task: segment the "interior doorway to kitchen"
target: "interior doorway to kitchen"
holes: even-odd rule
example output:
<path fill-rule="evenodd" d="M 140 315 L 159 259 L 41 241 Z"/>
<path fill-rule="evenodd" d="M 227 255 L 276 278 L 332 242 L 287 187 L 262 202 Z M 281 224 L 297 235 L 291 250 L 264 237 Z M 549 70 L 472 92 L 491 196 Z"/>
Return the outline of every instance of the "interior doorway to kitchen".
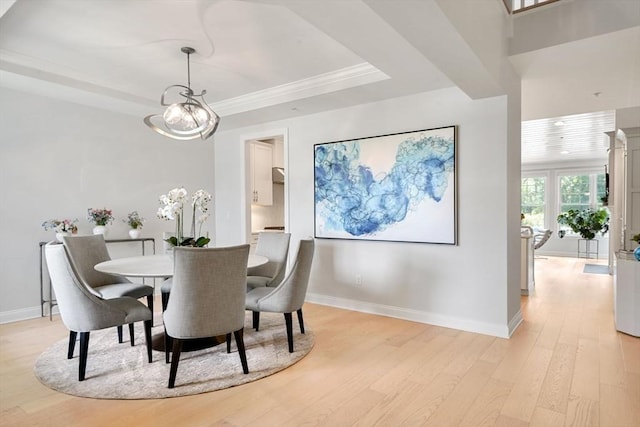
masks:
<path fill-rule="evenodd" d="M 287 145 L 286 130 L 280 130 L 252 136 L 245 139 L 246 167 L 247 174 L 246 181 L 247 200 L 246 207 L 246 223 L 247 239 L 254 251 L 258 233 L 263 231 L 276 232 L 284 232 L 287 227 L 288 219 L 288 198 L 287 185 L 288 175 L 286 165 L 286 149 Z"/>

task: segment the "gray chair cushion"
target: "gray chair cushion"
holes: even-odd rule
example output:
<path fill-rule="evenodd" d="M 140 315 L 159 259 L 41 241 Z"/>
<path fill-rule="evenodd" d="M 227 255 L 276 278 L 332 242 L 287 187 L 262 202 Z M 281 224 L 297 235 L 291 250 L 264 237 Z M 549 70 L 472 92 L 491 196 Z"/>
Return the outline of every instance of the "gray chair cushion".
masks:
<path fill-rule="evenodd" d="M 93 289 L 103 298 L 108 299 L 122 297 L 130 297 L 136 299 L 148 296 L 150 286 L 142 284 L 130 283 L 116 283 L 97 287 Z"/>
<path fill-rule="evenodd" d="M 265 287 L 258 287 L 247 293 L 245 300 L 245 309 L 253 311 L 260 311 L 259 308 L 258 301 L 263 297 L 267 295 L 273 291 L 273 288 Z"/>
<path fill-rule="evenodd" d="M 247 276 L 268 277 L 269 281 L 265 286 L 277 286 L 284 278 L 289 247 L 290 237 L 290 233 L 268 232 L 260 232 L 258 238 L 255 254 L 267 257 L 269 261 L 265 264 L 247 269 Z M 247 289 L 250 288 L 248 283 Z"/>
<path fill-rule="evenodd" d="M 272 277 L 254 276 L 248 276 L 247 279 L 247 291 L 250 291 L 256 288 L 261 287 L 265 287 L 272 281 Z"/>

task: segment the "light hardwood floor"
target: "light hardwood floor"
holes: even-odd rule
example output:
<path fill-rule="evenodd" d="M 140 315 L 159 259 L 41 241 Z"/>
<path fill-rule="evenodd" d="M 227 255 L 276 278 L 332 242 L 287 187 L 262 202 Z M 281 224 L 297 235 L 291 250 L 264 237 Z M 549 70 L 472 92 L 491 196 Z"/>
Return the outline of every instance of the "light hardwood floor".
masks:
<path fill-rule="evenodd" d="M 240 387 L 194 396 L 160 400 L 114 401 L 77 398 L 55 392 L 40 384 L 31 371 L 39 352 L 68 334 L 58 318 L 51 322 L 46 318 L 0 325 L 0 426 L 202 426 L 207 425 L 246 426 L 459 426 L 640 426 L 640 339 L 615 332 L 612 309 L 612 281 L 609 275 L 582 274 L 584 260 L 551 257 L 537 260 L 535 294 L 521 299 L 525 321 L 510 340 L 310 304 L 305 305 L 306 323 L 318 336 L 313 351 L 297 365 L 272 376 Z"/>

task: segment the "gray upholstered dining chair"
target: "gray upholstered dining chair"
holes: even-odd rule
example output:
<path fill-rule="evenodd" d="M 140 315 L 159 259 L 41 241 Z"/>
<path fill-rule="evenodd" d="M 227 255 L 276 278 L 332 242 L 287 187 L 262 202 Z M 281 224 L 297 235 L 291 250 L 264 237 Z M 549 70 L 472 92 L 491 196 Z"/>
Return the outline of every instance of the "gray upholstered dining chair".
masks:
<path fill-rule="evenodd" d="M 535 231 L 533 236 L 534 240 L 534 250 L 538 250 L 540 248 L 549 240 L 552 235 L 552 230 L 548 229 L 544 229 L 546 230 Z"/>
<path fill-rule="evenodd" d="M 90 332 L 98 330 L 126 324 L 133 325 L 134 322 L 143 321 L 145 334 L 147 355 L 150 364 L 152 360 L 151 337 L 151 324 L 152 314 L 149 308 L 132 297 L 124 297 L 105 299 L 99 297 L 79 279 L 77 272 L 70 262 L 65 247 L 61 244 L 52 242 L 45 245 L 45 255 L 49 273 L 62 320 L 70 332 L 69 348 L 67 358 L 72 359 L 77 334 L 80 334 L 79 382 L 85 379 Z"/>
<path fill-rule="evenodd" d="M 292 312 L 297 312 L 300 330 L 304 335 L 304 325 L 302 309 L 306 295 L 314 251 L 314 239 L 301 240 L 295 263 L 286 278 L 276 288 L 264 287 L 255 288 L 246 294 L 245 307 L 253 312 L 253 327 L 258 331 L 260 312 L 275 312 L 284 314 L 288 340 L 289 352 L 294 352 L 293 339 Z"/>
<path fill-rule="evenodd" d="M 153 297 L 154 287 L 140 283 L 134 283 L 123 277 L 100 272 L 94 269 L 95 265 L 101 262 L 111 260 L 103 235 L 83 235 L 81 236 L 63 236 L 63 242 L 72 264 L 76 270 L 81 281 L 103 299 L 108 299 L 122 297 L 131 297 L 135 299 L 146 297 L 149 308 L 153 314 Z M 118 329 L 119 342 L 122 342 L 122 328 L 121 325 Z"/>
<path fill-rule="evenodd" d="M 275 287 L 281 282 L 285 275 L 290 239 L 290 233 L 270 232 L 259 232 L 258 237 L 255 254 L 267 257 L 270 260 L 265 264 L 247 269 L 247 292 L 258 287 Z"/>
<path fill-rule="evenodd" d="M 174 252 L 174 273 L 170 299 L 163 314 L 165 331 L 165 350 L 167 359 L 171 347 L 171 364 L 168 388 L 174 388 L 183 341 L 191 339 L 213 337 L 225 335 L 230 341 L 230 333 L 234 334 L 244 374 L 249 373 L 243 338 L 245 310 L 246 272 L 250 245 L 215 248 L 175 247 Z M 229 345 L 226 352 L 230 352 Z"/>

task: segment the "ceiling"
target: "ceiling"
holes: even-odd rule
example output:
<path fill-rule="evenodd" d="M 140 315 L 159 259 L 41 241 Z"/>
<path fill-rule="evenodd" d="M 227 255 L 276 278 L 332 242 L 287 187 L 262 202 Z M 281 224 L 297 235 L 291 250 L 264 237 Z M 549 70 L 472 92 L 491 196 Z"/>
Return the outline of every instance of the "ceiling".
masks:
<path fill-rule="evenodd" d="M 197 50 L 191 57 L 191 80 L 194 91 L 208 90 L 205 99 L 221 117 L 220 130 L 454 86 L 450 80 L 363 1 L 334 2 L 329 9 L 323 1 L 201 0 L 107 1 L 91 2 L 64 0 L 16 0 L 0 20 L 0 84 L 143 117 L 159 110 L 160 95 L 168 85 L 187 83 L 186 57 L 179 48 L 189 45 Z"/>
<path fill-rule="evenodd" d="M 0 86 L 57 98 L 142 117 L 160 112 L 159 99 L 166 86 L 186 83 L 186 56 L 179 51 L 182 46 L 193 46 L 197 52 L 191 56 L 191 87 L 197 92 L 206 89 L 206 101 L 222 117 L 220 131 L 228 129 L 455 86 L 470 81 L 478 88 L 481 63 L 440 9 L 436 0 L 406 1 L 399 7 L 390 0 L 360 0 L 338 1 L 314 0 L 162 0 L 146 1 L 0 0 Z M 640 47 L 640 26 L 625 33 L 616 32 L 515 55 L 510 59 L 523 80 L 522 112 L 525 119 L 565 116 L 575 113 L 610 111 L 636 102 L 624 88 L 636 85 L 640 75 L 640 60 L 629 53 L 629 44 Z M 558 156 L 553 140 L 559 130 L 543 126 L 550 134 L 539 133 L 533 138 L 523 137 L 523 144 L 551 137 L 545 149 L 526 151 L 537 160 L 547 155 Z M 465 0 L 470 11 L 479 4 L 495 7 L 501 0 Z M 471 97 L 491 96 L 492 88 L 466 89 Z M 610 64 L 619 64 L 613 73 Z"/>
<path fill-rule="evenodd" d="M 529 165 L 554 162 L 585 162 L 600 160 L 605 164 L 608 159 L 609 138 L 604 134 L 615 130 L 615 110 L 597 112 L 563 116 L 526 121 L 522 122 L 522 152 L 521 156 L 523 164 Z"/>

